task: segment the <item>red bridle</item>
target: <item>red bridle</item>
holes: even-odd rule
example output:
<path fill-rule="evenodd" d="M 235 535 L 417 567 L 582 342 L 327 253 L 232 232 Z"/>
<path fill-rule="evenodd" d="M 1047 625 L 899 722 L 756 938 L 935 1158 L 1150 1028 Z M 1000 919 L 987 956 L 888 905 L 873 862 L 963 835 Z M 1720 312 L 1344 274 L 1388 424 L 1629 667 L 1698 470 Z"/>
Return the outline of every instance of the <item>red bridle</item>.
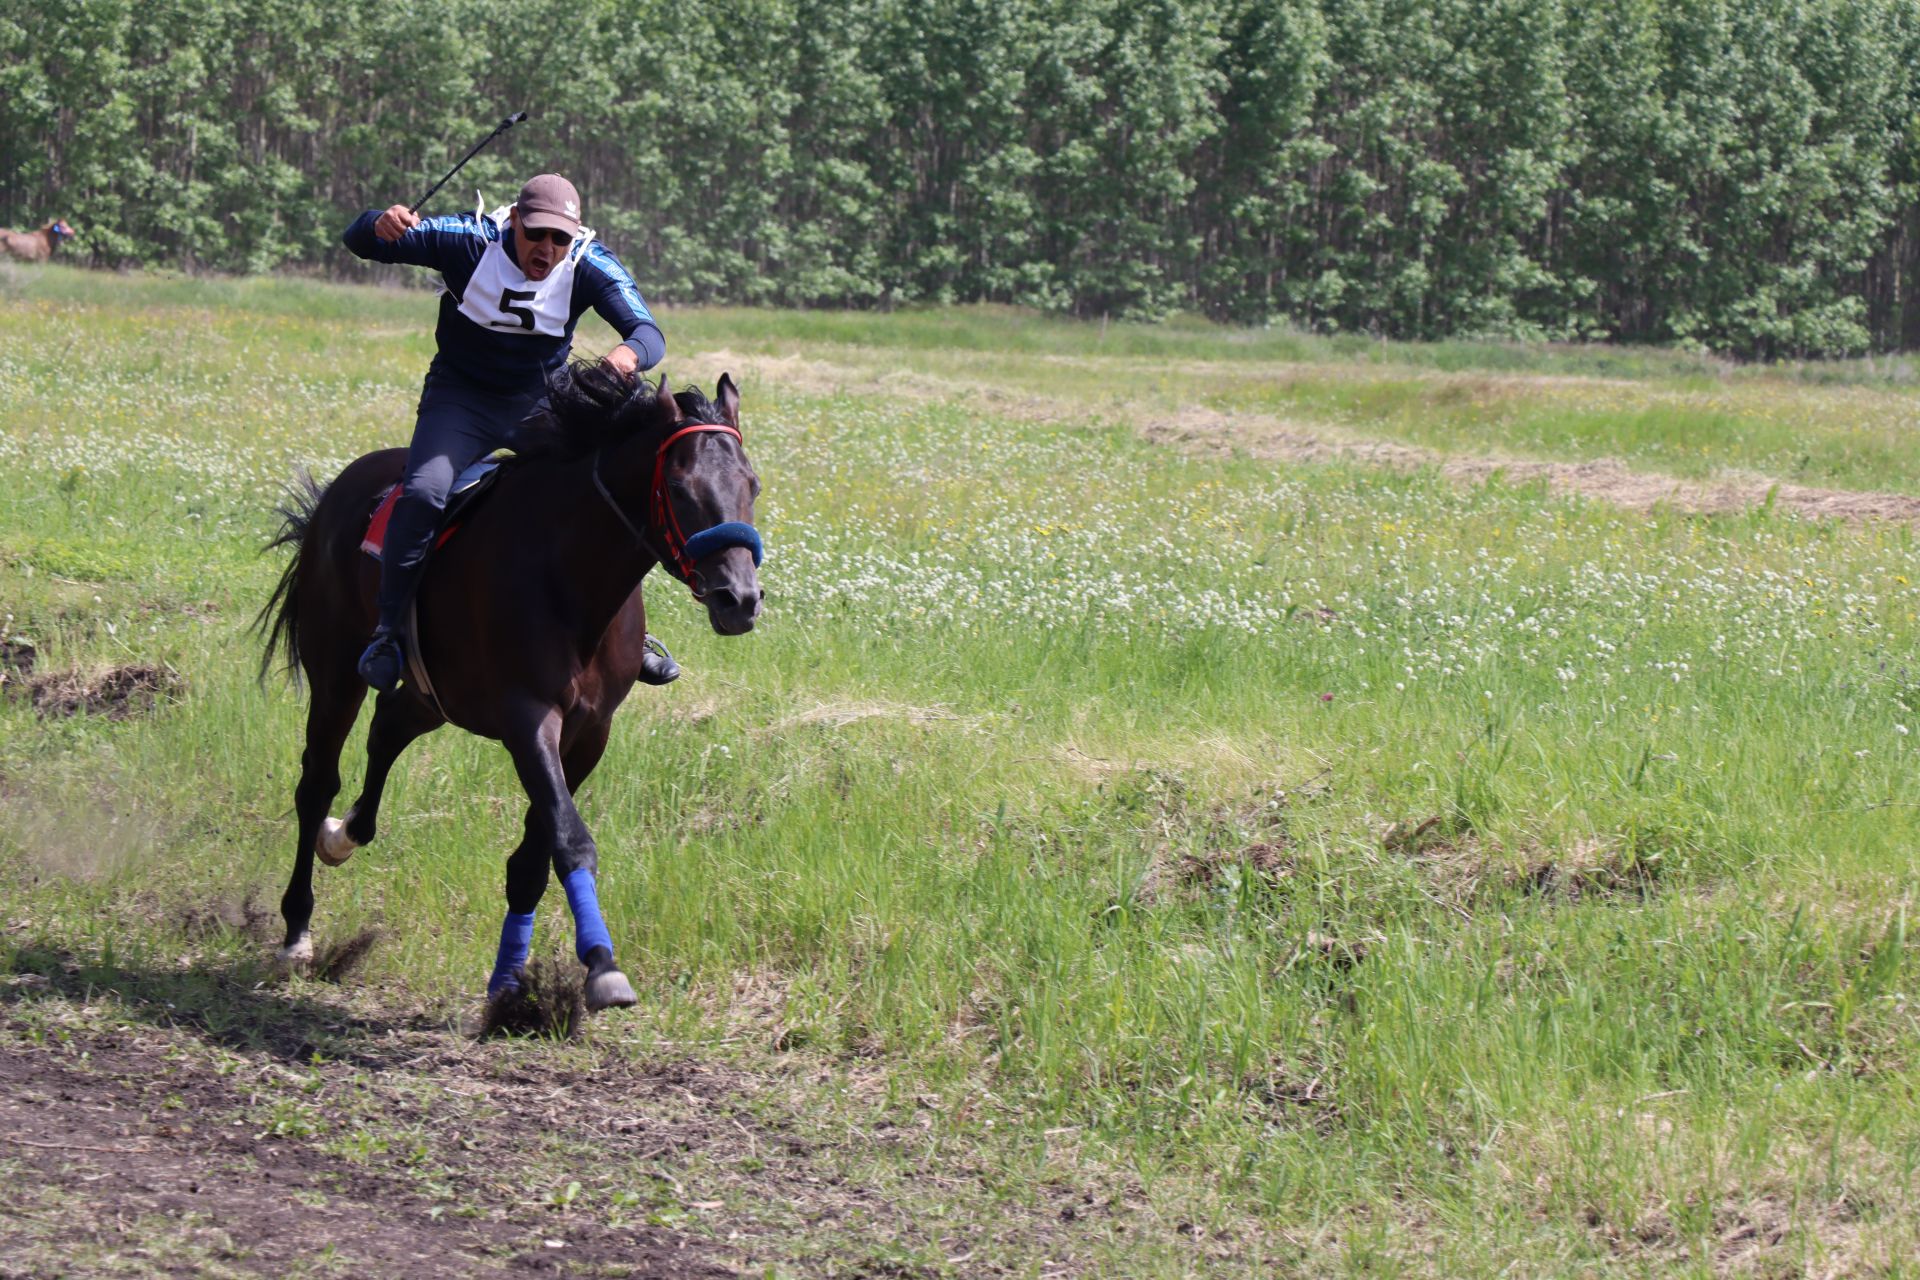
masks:
<path fill-rule="evenodd" d="M 668 449 L 682 437 L 700 433 L 724 433 L 732 436 L 744 446 L 743 438 L 737 429 L 723 424 L 699 423 L 683 427 L 669 436 L 659 447 L 656 456 L 651 495 L 651 521 L 659 531 L 669 557 L 698 597 L 701 593 L 695 581 L 698 576 L 693 560 L 686 555 L 686 537 L 682 532 L 669 500 L 665 480 L 665 461 Z"/>
<path fill-rule="evenodd" d="M 667 554 L 657 558 L 670 563 L 692 590 L 696 599 L 704 599 L 704 594 L 698 584 L 699 575 L 693 558 L 687 554 L 688 540 L 681 530 L 668 497 L 665 479 L 665 460 L 668 449 L 686 435 L 704 433 L 726 433 L 744 445 L 743 437 L 736 428 L 724 424 L 696 423 L 680 428 L 657 447 L 650 502 L 650 523 L 659 533 Z M 602 480 L 600 473 L 601 450 L 595 450 L 590 471 L 592 482 L 604 501 L 643 548 L 653 550 L 647 531 L 635 525 Z M 760 554 L 756 551 L 756 566 Z"/>

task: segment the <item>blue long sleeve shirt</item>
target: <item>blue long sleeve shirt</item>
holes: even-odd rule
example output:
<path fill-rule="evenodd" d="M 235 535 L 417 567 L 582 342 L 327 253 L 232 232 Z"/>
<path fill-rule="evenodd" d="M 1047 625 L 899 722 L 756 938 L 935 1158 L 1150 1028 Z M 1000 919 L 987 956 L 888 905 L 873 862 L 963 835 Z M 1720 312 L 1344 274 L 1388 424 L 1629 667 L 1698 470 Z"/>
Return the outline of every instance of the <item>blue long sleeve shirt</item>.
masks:
<path fill-rule="evenodd" d="M 640 369 L 651 369 L 665 356 L 665 339 L 628 271 L 605 245 L 594 240 L 574 271 L 569 316 L 563 336 L 513 335 L 488 330 L 458 311 L 464 291 L 489 244 L 502 238 L 503 230 L 493 219 L 469 213 L 425 219 L 394 242 L 382 242 L 373 231 L 381 211 L 367 210 L 343 232 L 344 246 L 363 260 L 428 267 L 438 271 L 448 287 L 440 302 L 436 336 L 438 350 L 429 372 L 450 372 L 493 390 L 523 394 L 543 389 L 548 375 L 567 361 L 577 320 L 591 307 L 612 326 L 639 358 Z M 510 236 L 504 250 L 518 263 Z"/>

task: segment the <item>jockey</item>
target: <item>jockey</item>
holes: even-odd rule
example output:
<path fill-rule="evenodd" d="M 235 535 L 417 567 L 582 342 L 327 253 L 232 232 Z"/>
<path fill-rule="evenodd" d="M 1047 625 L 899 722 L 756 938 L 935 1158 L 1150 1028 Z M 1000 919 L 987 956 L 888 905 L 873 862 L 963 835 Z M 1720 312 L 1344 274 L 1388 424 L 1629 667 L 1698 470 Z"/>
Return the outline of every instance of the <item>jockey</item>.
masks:
<path fill-rule="evenodd" d="M 526 182 L 502 225 L 494 217 L 472 214 L 421 219 L 404 205 L 364 212 L 342 235 L 346 247 L 361 259 L 436 268 L 444 281 L 436 335 L 438 349 L 425 378 L 399 496 L 391 514 L 383 551 L 377 628 L 357 668 L 373 689 L 388 693 L 397 685 L 405 663 L 399 643 L 411 598 L 440 522 L 455 476 L 475 461 L 514 442 L 518 425 L 544 397 L 548 377 L 568 359 L 576 322 L 590 306 L 625 339 L 605 356 L 605 364 L 629 377 L 660 362 L 665 340 L 628 272 L 611 251 L 580 224 L 578 191 L 562 176 L 542 173 Z M 649 635 L 640 678 L 651 684 L 668 684 L 681 673 L 670 655 Z"/>

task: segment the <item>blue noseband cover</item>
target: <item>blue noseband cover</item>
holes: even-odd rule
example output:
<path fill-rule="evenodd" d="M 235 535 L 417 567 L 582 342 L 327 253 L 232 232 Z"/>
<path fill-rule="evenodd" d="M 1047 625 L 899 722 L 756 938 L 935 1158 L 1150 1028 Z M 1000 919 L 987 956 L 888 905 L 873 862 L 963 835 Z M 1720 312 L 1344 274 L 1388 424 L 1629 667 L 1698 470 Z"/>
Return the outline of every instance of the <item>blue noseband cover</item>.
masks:
<path fill-rule="evenodd" d="M 756 568 L 763 562 L 763 547 L 760 535 L 752 525 L 737 521 L 728 521 L 711 527 L 688 538 L 683 549 L 687 561 L 697 561 L 716 552 L 735 547 L 744 547 L 750 549 Z"/>

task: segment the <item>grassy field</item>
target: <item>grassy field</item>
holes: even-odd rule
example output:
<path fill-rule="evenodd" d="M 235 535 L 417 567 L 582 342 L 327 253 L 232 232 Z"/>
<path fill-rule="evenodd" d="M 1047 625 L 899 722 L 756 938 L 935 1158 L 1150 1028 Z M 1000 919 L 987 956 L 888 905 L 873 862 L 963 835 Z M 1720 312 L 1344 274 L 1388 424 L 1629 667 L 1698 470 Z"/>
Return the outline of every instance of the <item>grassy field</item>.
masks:
<path fill-rule="evenodd" d="M 487 1264 L 511 1270 L 558 1236 L 605 1242 L 637 1222 L 751 1275 L 1910 1275 L 1920 1248 L 1920 949 L 1908 932 L 1915 885 L 1920 567 L 1911 526 L 1621 511 L 1528 484 L 1451 485 L 1434 472 L 1182 453 L 1142 438 L 1143 415 L 1259 416 L 1452 454 L 1619 461 L 1676 477 L 1745 473 L 1822 486 L 1920 494 L 1919 398 L 1905 365 L 1740 370 L 1679 353 L 1325 341 L 1282 332 L 1081 326 L 980 309 L 879 316 L 668 310 L 671 376 L 745 371 L 746 441 L 765 482 L 767 617 L 752 636 L 723 641 L 673 583 L 649 583 L 650 621 L 688 669 L 678 685 L 634 694 L 581 804 L 602 848 L 602 902 L 642 1004 L 564 1042 L 468 1035 L 502 910 L 502 863 L 523 815 L 514 774 L 497 746 L 443 730 L 401 759 L 376 844 L 318 879 L 317 941 L 377 938 L 341 981 L 273 980 L 263 943 L 290 860 L 301 699 L 256 681 L 251 621 L 282 563 L 259 554 L 282 483 L 403 438 L 431 343 L 431 300 L 416 292 L 45 272 L 0 276 L 0 637 L 16 660 L 0 703 L 0 1051 L 106 1063 L 119 1036 L 198 1076 L 257 1073 L 234 1124 L 396 1182 L 432 1219 L 497 1225 Z M 421 1107 L 488 1141 L 472 1092 L 552 1076 L 585 1100 L 617 1085 L 635 1116 L 671 1130 L 669 1073 L 705 1072 L 703 1140 L 675 1146 L 561 1116 L 481 1169 Z M 241 1275 L 267 1262 L 164 1213 L 110 1240 L 50 1199 L 12 1237 L 30 1260 L 86 1240 L 136 1273 L 142 1232 Z M 151 714 L 45 714 L 131 669 L 159 694 Z M 48 1179 L 45 1150 L 0 1148 L 0 1173 Z M 559 958 L 569 930 L 550 893 L 536 947 Z M 577 1274 L 632 1273 L 612 1247 L 571 1257 Z M 360 1273 L 350 1236 L 314 1270 Z"/>

